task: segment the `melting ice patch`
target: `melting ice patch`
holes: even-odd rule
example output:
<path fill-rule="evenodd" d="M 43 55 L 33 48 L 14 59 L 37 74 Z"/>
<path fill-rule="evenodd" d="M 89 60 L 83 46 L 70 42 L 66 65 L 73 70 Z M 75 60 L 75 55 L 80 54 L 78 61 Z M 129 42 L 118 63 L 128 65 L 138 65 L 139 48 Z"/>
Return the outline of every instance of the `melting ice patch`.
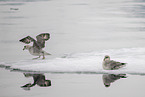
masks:
<path fill-rule="evenodd" d="M 90 52 L 86 53 L 82 53 L 70 54 L 64 56 L 60 58 L 49 59 L 43 60 L 25 60 L 9 63 L 1 63 L 2 65 L 7 66 L 8 66 L 13 69 L 20 69 L 18 70 L 34 71 L 48 72 L 57 73 L 120 73 L 139 74 L 145 74 L 145 48 L 123 48 L 121 49 L 111 49 L 107 50 Z M 113 60 L 127 63 L 126 67 L 122 68 L 118 70 L 103 70 L 102 65 L 102 61 L 105 55 L 109 55 L 111 58 Z"/>

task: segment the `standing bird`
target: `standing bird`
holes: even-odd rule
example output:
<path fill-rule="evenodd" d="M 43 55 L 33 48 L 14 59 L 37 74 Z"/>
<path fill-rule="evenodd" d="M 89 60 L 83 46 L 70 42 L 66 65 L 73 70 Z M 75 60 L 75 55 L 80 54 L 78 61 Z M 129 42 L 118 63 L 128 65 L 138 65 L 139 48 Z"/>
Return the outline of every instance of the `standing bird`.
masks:
<path fill-rule="evenodd" d="M 117 61 L 110 60 L 110 57 L 107 55 L 106 55 L 103 61 L 103 62 L 102 66 L 103 64 L 103 69 L 108 70 L 115 70 L 120 68 L 126 65 L 126 63 L 117 62 Z"/>
<path fill-rule="evenodd" d="M 29 36 L 26 37 L 18 41 L 25 43 L 26 44 L 30 44 L 28 43 L 33 42 L 33 46 L 27 45 L 24 46 L 23 50 L 27 49 L 28 51 L 29 49 L 30 54 L 34 55 L 35 56 L 40 56 L 38 57 L 39 59 L 42 55 L 44 60 L 45 59 L 45 55 L 52 55 L 46 52 L 47 51 L 42 50 L 45 46 L 45 41 L 49 40 L 50 38 L 50 34 L 48 33 L 43 33 L 36 36 L 37 41 L 31 37 Z M 36 59 L 38 58 L 33 58 Z"/>

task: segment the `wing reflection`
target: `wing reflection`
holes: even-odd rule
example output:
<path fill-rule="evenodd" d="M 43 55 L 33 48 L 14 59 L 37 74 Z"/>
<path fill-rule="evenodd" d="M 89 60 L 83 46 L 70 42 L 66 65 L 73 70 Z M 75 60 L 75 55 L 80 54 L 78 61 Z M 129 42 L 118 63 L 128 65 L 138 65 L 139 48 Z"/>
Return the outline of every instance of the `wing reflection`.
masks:
<path fill-rule="evenodd" d="M 33 77 L 34 82 L 32 83 L 28 83 L 20 87 L 23 88 L 25 90 L 30 90 L 30 88 L 35 86 L 36 85 L 40 86 L 41 87 L 47 87 L 51 86 L 51 80 L 47 80 L 45 79 L 45 75 L 43 74 L 34 74 L 28 73 L 24 73 L 24 76 L 27 77 Z"/>
<path fill-rule="evenodd" d="M 126 75 L 127 74 L 120 74 L 114 75 L 116 74 L 103 74 L 102 79 L 103 77 L 103 82 L 105 86 L 106 87 L 110 87 L 111 83 L 112 83 L 119 79 L 123 78 L 127 78 Z"/>

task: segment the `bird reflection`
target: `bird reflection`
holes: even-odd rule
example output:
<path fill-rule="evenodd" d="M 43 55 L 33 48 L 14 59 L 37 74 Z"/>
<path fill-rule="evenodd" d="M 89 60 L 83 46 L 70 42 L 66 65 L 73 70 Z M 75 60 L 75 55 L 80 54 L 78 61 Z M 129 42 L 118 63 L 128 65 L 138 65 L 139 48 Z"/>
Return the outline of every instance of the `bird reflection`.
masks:
<path fill-rule="evenodd" d="M 24 76 L 27 77 L 33 77 L 34 82 L 33 83 L 29 83 L 22 86 L 20 87 L 23 88 L 25 90 L 30 90 L 30 88 L 36 85 L 37 85 L 41 87 L 47 87 L 51 86 L 51 80 L 47 80 L 45 79 L 45 75 L 41 74 L 36 74 L 24 73 Z"/>
<path fill-rule="evenodd" d="M 116 74 L 118 75 L 112 74 L 105 74 L 101 77 L 103 78 L 103 82 L 105 86 L 106 87 L 110 87 L 111 83 L 112 83 L 117 80 L 121 78 L 127 78 L 126 75 L 127 74 Z"/>

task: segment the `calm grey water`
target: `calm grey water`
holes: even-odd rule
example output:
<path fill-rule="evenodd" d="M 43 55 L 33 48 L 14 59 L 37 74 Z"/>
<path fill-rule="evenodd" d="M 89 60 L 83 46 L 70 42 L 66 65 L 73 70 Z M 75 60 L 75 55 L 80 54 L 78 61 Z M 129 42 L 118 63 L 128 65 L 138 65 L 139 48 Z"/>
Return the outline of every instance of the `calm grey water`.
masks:
<path fill-rule="evenodd" d="M 22 50 L 24 45 L 23 43 L 19 43 L 19 39 L 29 35 L 35 38 L 35 36 L 43 32 L 49 32 L 51 35 L 51 39 L 47 41 L 45 50 L 53 55 L 51 56 L 47 56 L 47 59 L 61 57 L 66 54 L 75 53 L 87 52 L 108 49 L 133 48 L 140 47 L 144 47 L 145 40 L 144 35 L 145 37 L 145 0 L 84 0 L 0 0 L 0 62 L 5 62 L 32 59 L 33 55 L 32 57 L 27 51 Z M 40 96 L 44 97 L 48 96 L 55 97 L 69 97 L 67 96 L 76 97 L 97 97 L 95 96 L 110 97 L 122 96 L 129 97 L 144 97 L 145 95 L 144 91 L 145 87 L 144 80 L 145 80 L 144 76 L 130 76 L 126 78 L 121 78 L 120 80 L 116 81 L 108 88 L 105 87 L 102 78 L 103 75 L 95 75 L 87 74 L 89 75 L 81 74 L 83 75 L 71 74 L 46 74 L 46 79 L 52 80 L 52 86 L 45 88 L 35 86 L 29 90 L 30 92 L 25 91 L 24 89 L 20 88 L 20 86 L 33 82 L 32 76 L 30 77 L 31 79 L 24 77 L 23 73 L 12 72 L 8 72 L 1 68 L 0 80 L 1 84 L 0 85 L 1 97 L 40 97 Z M 5 91 L 12 91 L 6 95 Z"/>

